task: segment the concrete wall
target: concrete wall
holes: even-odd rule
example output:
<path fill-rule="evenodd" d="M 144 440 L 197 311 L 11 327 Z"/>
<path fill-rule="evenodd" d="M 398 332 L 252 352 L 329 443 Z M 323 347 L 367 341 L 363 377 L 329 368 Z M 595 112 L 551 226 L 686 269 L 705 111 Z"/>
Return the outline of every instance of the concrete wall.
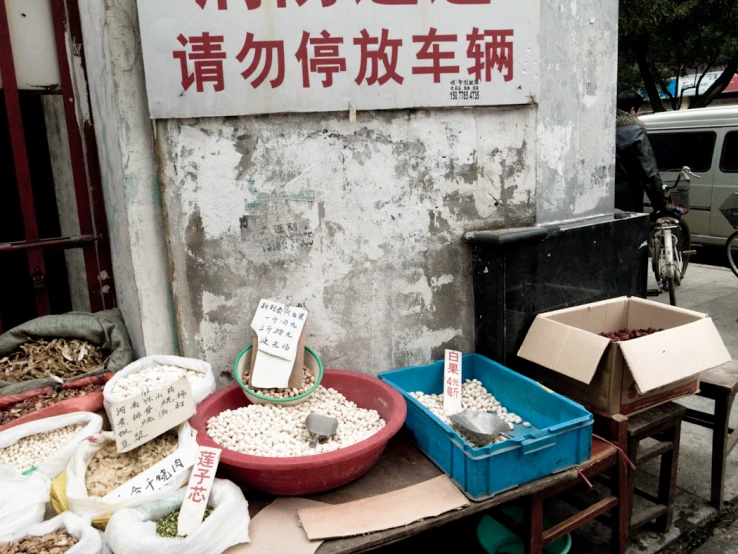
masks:
<path fill-rule="evenodd" d="M 614 204 L 614 154 L 615 144 L 614 121 L 617 75 L 617 40 L 618 0 L 540 0 L 541 23 L 540 46 L 541 50 L 539 107 L 537 121 L 538 158 L 537 163 L 537 223 L 541 224 L 597 215 L 612 212 Z"/>
<path fill-rule="evenodd" d="M 541 96 L 529 107 L 456 110 L 402 110 L 361 114 L 353 124 L 344 113 L 160 121 L 155 125 L 179 338 L 183 355 L 206 358 L 225 383 L 237 351 L 251 342 L 250 320 L 257 300 L 265 296 L 304 302 L 311 312 L 307 339 L 328 365 L 372 373 L 440 357 L 445 346 L 469 351 L 474 343 L 469 250 L 459 239 L 466 230 L 512 227 L 592 216 L 612 211 L 613 114 L 615 90 L 617 0 L 566 3 L 541 0 Z M 135 27 L 135 0 L 83 0 L 86 50 L 96 57 L 90 69 L 96 125 L 100 144 L 113 144 L 113 154 L 102 153 L 111 224 L 122 234 L 113 248 L 117 256 L 116 279 L 132 283 L 118 292 L 129 318 L 139 313 L 138 342 L 148 339 L 142 301 L 162 291 L 161 220 L 146 112 L 140 54 Z M 88 29 L 95 29 L 102 38 L 88 39 Z M 146 278 L 153 265 L 157 277 Z M 162 330 L 148 326 L 154 336 Z"/>
<path fill-rule="evenodd" d="M 469 351 L 473 345 L 473 314 L 469 249 L 460 242 L 464 230 L 533 224 L 535 212 L 535 107 L 524 108 L 360 113 L 357 123 L 349 123 L 347 114 L 294 115 L 159 122 L 158 131 L 162 161 L 164 198 L 167 209 L 175 291 L 182 350 L 186 355 L 203 357 L 226 374 L 239 350 L 251 342 L 249 327 L 253 309 L 261 297 L 291 297 L 311 309 L 307 344 L 316 347 L 326 364 L 370 373 L 440 357 L 447 346 Z"/>
<path fill-rule="evenodd" d="M 143 82 L 143 66 L 137 28 L 137 14 L 134 0 L 79 0 L 92 110 L 101 168 L 118 304 L 122 311 L 137 355 L 153 353 L 176 353 L 178 349 L 170 282 L 169 265 L 163 228 L 163 218 L 153 137 Z"/>

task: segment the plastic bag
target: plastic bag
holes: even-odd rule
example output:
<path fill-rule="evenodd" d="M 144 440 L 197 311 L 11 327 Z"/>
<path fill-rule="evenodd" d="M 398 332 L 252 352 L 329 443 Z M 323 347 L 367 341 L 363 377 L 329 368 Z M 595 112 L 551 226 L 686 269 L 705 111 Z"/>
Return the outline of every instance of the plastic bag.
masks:
<path fill-rule="evenodd" d="M 16 533 L 0 537 L 0 544 L 17 541 L 29 536 L 42 536 L 60 530 L 65 530 L 72 536 L 79 540 L 73 547 L 66 551 L 66 554 L 101 554 L 103 547 L 103 541 L 100 533 L 91 527 L 88 520 L 79 517 L 68 511 L 49 520 L 28 527 Z"/>
<path fill-rule="evenodd" d="M 52 503 L 54 507 L 68 505 L 68 509 L 81 516 L 96 520 L 115 513 L 118 509 L 138 506 L 145 502 L 157 500 L 166 497 L 170 492 L 187 484 L 198 452 L 198 447 L 195 437 L 196 433 L 186 421 L 177 427 L 178 439 L 178 447 L 174 452 L 138 476 L 102 497 L 88 497 L 85 481 L 85 476 L 89 462 L 96 452 L 111 442 L 116 442 L 113 433 L 109 432 L 98 433 L 79 445 L 67 466 L 66 475 L 65 499 L 54 498 L 57 493 L 52 486 Z M 143 485 L 138 493 L 131 497 L 134 481 L 141 481 Z M 156 475 L 161 473 L 160 469 L 165 469 L 169 476 L 167 480 L 156 479 Z M 151 476 L 153 490 L 147 491 L 148 476 Z"/>
<path fill-rule="evenodd" d="M 0 468 L 0 517 L 0 537 L 21 531 L 32 525 L 40 522 L 44 519 L 46 504 L 49 500 L 50 481 L 41 474 L 21 475 L 14 470 L 7 468 Z"/>
<path fill-rule="evenodd" d="M 1 431 L 32 421 L 75 412 L 96 412 L 103 408 L 103 394 L 102 389 L 98 392 L 92 392 L 76 397 L 65 399 L 46 407 L 21 416 L 14 420 L 0 426 Z M 9 409 L 19 402 L 40 396 L 47 393 L 51 393 L 54 389 L 50 387 L 45 387 L 17 395 L 7 396 L 0 396 L 0 409 Z M 65 390 L 81 388 L 94 384 L 103 384 L 113 376 L 112 372 L 101 376 L 85 377 L 65 383 L 61 388 Z"/>
<path fill-rule="evenodd" d="M 38 463 L 35 467 L 35 471 L 49 479 L 53 479 L 63 472 L 67 464 L 72 457 L 78 445 L 88 437 L 97 433 L 102 429 L 102 418 L 97 414 L 85 412 L 77 412 L 69 414 L 62 415 L 29 422 L 0 432 L 0 449 L 10 446 L 22 438 L 37 434 L 51 431 L 72 425 L 83 425 L 82 429 L 72 436 L 64 447 L 55 454 Z M 13 469 L 12 465 L 8 464 L 2 467 Z"/>
<path fill-rule="evenodd" d="M 198 404 L 215 391 L 216 385 L 212 369 L 209 363 L 195 359 L 166 355 L 155 355 L 145 357 L 135 361 L 116 373 L 114 377 L 107 383 L 104 389 L 104 405 L 110 419 L 115 419 L 111 414 L 110 405 L 125 400 L 126 397 L 112 392 L 117 382 L 128 375 L 153 367 L 164 365 L 171 365 L 200 372 L 205 375 L 204 379 L 192 388 L 192 394 L 195 404 Z"/>
<path fill-rule="evenodd" d="M 208 504 L 214 509 L 207 519 L 186 538 L 173 538 L 161 537 L 156 534 L 156 526 L 155 521 L 180 508 L 186 489 L 181 489 L 156 502 L 148 502 L 135 509 L 121 509 L 110 520 L 105 533 L 105 540 L 115 554 L 178 554 L 184 552 L 188 554 L 213 554 L 220 553 L 232 546 L 249 541 L 248 527 L 250 522 L 247 502 L 238 486 L 227 480 L 215 479 Z"/>

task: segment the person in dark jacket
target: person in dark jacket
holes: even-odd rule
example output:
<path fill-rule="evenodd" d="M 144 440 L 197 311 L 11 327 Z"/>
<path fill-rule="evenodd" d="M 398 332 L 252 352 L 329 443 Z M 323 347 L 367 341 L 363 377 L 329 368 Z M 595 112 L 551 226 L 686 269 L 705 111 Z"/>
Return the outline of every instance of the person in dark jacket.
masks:
<path fill-rule="evenodd" d="M 644 124 L 638 118 L 643 101 L 640 95 L 633 90 L 620 92 L 617 96 L 615 209 L 633 212 L 643 212 L 644 205 L 643 196 L 645 192 L 650 201 L 655 213 L 664 214 L 666 208 L 662 183 L 655 156 L 646 133 Z"/>

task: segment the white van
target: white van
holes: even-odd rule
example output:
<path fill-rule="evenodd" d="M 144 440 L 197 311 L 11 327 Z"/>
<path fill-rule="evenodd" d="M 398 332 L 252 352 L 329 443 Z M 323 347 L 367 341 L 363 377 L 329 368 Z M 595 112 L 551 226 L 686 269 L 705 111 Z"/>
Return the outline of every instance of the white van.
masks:
<path fill-rule="evenodd" d="M 673 183 L 679 172 L 663 172 L 688 165 L 701 179 L 692 179 L 690 193 L 691 210 L 684 218 L 690 228 L 693 243 L 722 246 L 734 230 L 718 209 L 729 195 L 738 191 L 738 106 L 719 107 L 676 111 L 645 115 L 641 117 L 647 128 L 649 138 L 665 183 Z"/>

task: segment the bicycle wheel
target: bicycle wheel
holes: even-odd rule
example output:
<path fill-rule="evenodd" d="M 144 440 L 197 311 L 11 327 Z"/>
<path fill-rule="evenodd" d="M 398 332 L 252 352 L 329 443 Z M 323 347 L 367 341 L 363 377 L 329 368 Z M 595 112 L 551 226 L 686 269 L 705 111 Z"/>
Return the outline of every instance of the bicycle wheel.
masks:
<path fill-rule="evenodd" d="M 729 265 L 734 274 L 738 277 L 738 230 L 730 236 L 726 242 L 726 252 L 728 259 Z"/>
<path fill-rule="evenodd" d="M 672 278 L 667 278 L 669 294 L 670 303 L 673 307 L 677 305 L 676 298 L 676 288 L 675 277 L 670 277 Z"/>

